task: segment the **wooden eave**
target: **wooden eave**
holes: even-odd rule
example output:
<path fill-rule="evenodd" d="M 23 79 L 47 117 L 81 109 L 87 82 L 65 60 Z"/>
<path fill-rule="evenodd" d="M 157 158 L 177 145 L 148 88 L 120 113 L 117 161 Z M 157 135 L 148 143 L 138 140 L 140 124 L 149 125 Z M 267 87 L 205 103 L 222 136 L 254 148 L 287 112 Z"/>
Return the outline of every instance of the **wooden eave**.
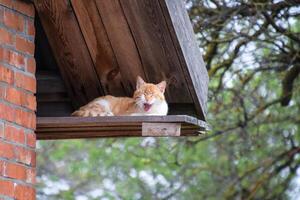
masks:
<path fill-rule="evenodd" d="M 131 96 L 135 88 L 136 77 L 140 75 L 148 82 L 158 83 L 162 80 L 167 80 L 168 84 L 166 92 L 166 97 L 170 107 L 170 114 L 191 114 L 205 121 L 208 84 L 208 75 L 186 10 L 183 1 L 179 0 L 33 0 L 37 12 L 37 16 L 40 20 L 49 43 L 63 81 L 74 110 L 95 98 L 103 95 L 126 96 Z M 53 103 L 52 109 L 59 103 L 55 99 L 61 96 L 61 93 L 53 93 L 51 97 L 45 96 L 51 91 L 45 91 L 40 87 L 37 96 L 38 104 L 43 96 L 44 105 Z M 45 63 L 49 63 L 50 56 L 45 56 Z M 43 107 L 43 111 L 47 114 L 47 108 Z M 44 48 L 39 48 L 41 52 Z M 38 82 L 40 77 L 37 76 Z"/>
<path fill-rule="evenodd" d="M 37 139 L 41 140 L 48 139 L 65 139 L 88 138 L 117 137 L 130 137 L 153 136 L 196 136 L 209 129 L 208 125 L 204 122 L 193 117 L 182 115 L 178 115 L 174 116 L 124 116 L 102 117 L 87 117 L 83 118 L 79 117 L 39 117 L 37 121 L 37 129 L 36 131 Z"/>

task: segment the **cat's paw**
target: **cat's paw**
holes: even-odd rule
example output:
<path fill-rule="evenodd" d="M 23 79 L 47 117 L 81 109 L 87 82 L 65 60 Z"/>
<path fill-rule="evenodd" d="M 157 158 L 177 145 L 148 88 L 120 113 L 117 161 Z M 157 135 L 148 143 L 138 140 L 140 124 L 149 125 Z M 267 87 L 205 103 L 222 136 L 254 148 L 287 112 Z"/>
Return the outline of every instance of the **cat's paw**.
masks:
<path fill-rule="evenodd" d="M 111 112 L 106 112 L 106 116 L 113 116 L 115 115 Z"/>
<path fill-rule="evenodd" d="M 98 116 L 113 116 L 115 115 L 111 112 L 101 112 L 103 113 L 99 113 Z"/>

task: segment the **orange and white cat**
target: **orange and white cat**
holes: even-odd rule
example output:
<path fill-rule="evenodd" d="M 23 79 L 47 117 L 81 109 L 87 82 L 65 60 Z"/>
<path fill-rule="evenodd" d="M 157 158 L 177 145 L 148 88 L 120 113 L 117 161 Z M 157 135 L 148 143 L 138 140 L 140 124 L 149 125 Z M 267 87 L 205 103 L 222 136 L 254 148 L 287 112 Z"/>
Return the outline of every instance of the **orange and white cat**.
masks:
<path fill-rule="evenodd" d="M 166 81 L 163 81 L 158 84 L 146 83 L 141 77 L 137 77 L 136 90 L 134 93 L 133 98 L 125 97 L 115 97 L 109 95 L 97 98 L 73 113 L 72 112 L 72 116 L 81 116 L 85 117 L 92 116 L 90 117 L 103 116 L 122 116 L 129 115 L 127 116 L 150 115 L 167 115 L 168 107 L 164 94 L 166 86 Z"/>

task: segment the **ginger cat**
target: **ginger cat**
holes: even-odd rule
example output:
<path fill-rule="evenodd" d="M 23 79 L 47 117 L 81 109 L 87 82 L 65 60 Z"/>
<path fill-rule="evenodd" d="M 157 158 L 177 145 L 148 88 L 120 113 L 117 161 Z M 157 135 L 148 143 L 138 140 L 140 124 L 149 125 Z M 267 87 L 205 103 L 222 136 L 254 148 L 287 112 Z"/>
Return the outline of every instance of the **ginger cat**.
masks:
<path fill-rule="evenodd" d="M 166 81 L 163 81 L 157 84 L 146 83 L 141 77 L 137 77 L 136 90 L 134 93 L 133 98 L 123 97 L 115 97 L 109 95 L 97 98 L 92 101 L 78 110 L 73 113 L 72 112 L 72 116 L 92 117 L 101 116 L 123 116 L 127 115 L 131 116 L 144 115 L 167 115 L 168 107 L 164 94 L 166 86 Z"/>

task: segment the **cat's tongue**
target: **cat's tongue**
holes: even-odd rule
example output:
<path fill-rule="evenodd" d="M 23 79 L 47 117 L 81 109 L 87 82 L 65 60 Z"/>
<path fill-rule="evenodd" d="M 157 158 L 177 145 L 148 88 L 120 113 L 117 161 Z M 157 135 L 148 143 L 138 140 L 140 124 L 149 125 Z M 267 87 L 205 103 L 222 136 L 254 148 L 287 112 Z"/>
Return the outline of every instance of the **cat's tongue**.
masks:
<path fill-rule="evenodd" d="M 144 105 L 144 109 L 146 112 L 149 111 L 152 105 L 150 104 L 145 103 Z"/>

